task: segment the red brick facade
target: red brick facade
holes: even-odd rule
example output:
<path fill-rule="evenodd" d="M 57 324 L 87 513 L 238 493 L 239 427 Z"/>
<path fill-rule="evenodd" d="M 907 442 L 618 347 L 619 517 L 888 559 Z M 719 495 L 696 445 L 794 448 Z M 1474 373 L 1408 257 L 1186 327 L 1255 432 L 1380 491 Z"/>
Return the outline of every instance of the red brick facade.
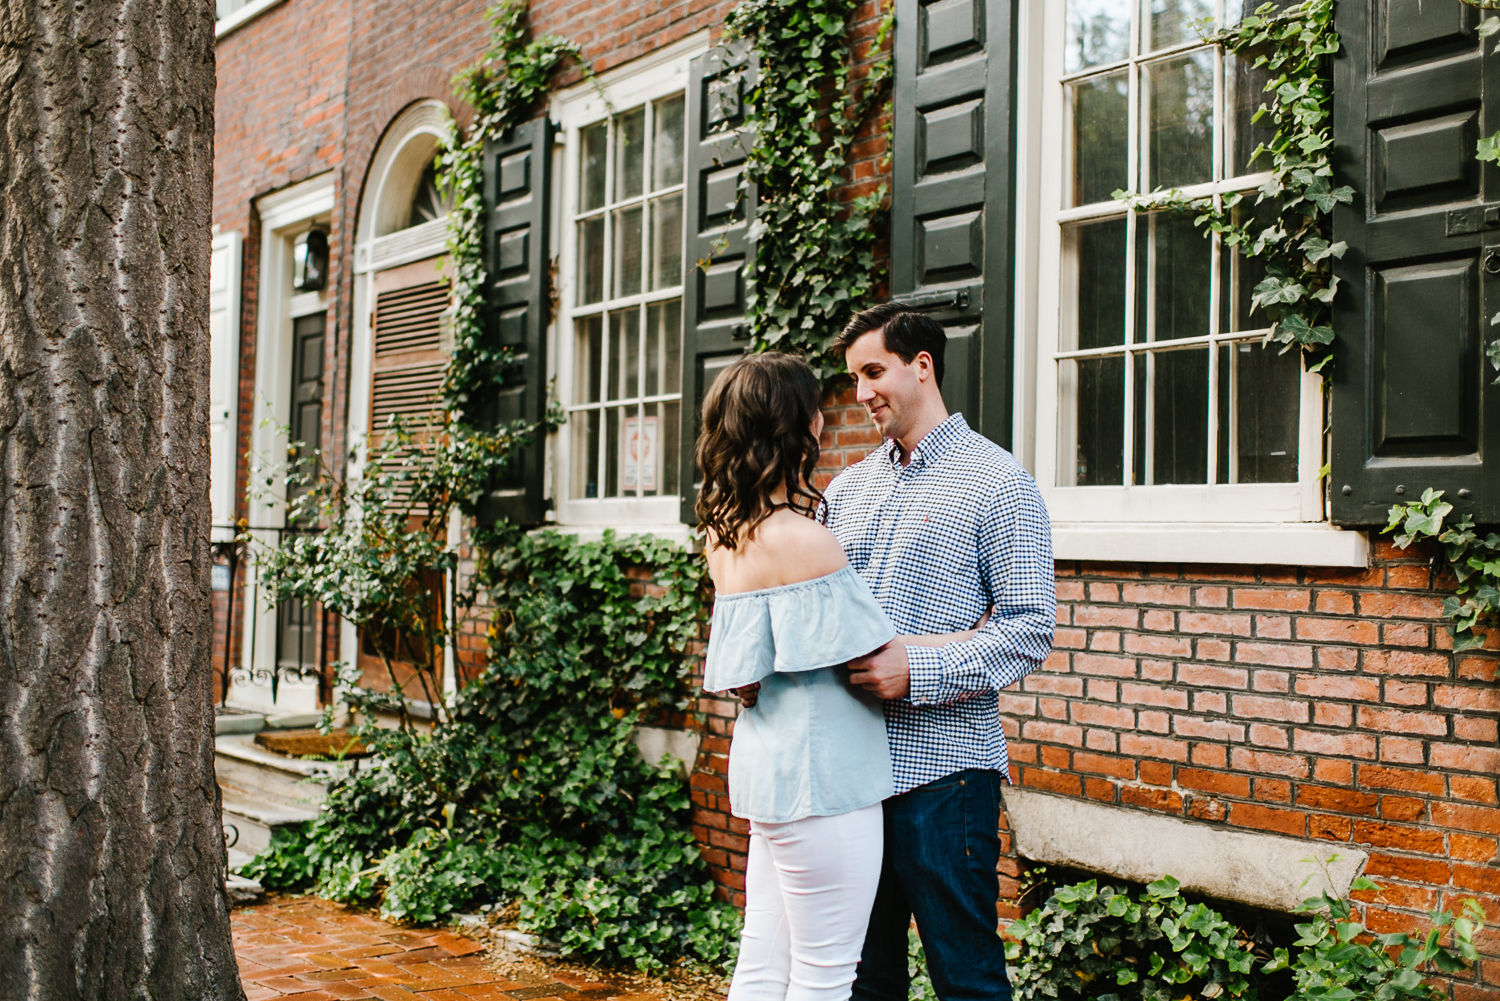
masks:
<path fill-rule="evenodd" d="M 1451 581 L 1434 580 L 1425 553 L 1399 553 L 1381 545 L 1369 569 L 1059 563 L 1057 650 L 1043 669 L 1003 696 L 1015 778 L 1023 786 L 1204 824 L 1294 836 L 1369 852 L 1369 873 L 1392 888 L 1368 909 L 1372 928 L 1417 924 L 1422 910 L 1473 895 L 1500 921 L 1499 698 L 1491 653 L 1452 656 L 1439 609 Z M 417 99 L 452 100 L 452 73 L 478 59 L 489 35 L 479 0 L 289 0 L 220 40 L 215 223 L 244 234 L 239 452 L 246 449 L 257 403 L 253 398 L 260 234 L 253 199 L 328 170 L 335 179 L 324 439 L 338 455 L 346 420 L 354 226 L 371 159 L 392 118 Z M 716 35 L 732 0 L 535 0 L 533 27 L 579 42 L 594 70 L 603 72 L 704 28 Z M 734 706 L 724 700 L 701 698 L 703 738 L 693 784 L 696 830 L 716 879 L 737 900 L 743 888 L 745 826 L 728 815 L 724 778 Z M 847 389 L 829 398 L 820 481 L 866 453 L 879 439 Z M 884 121 L 873 123 L 856 147 L 846 199 L 888 180 Z M 872 37 L 879 8 L 870 2 L 857 15 L 861 55 Z M 1001 867 L 1005 890 L 1012 891 L 1023 861 L 1010 852 Z M 1499 958 L 1484 965 L 1484 982 L 1500 985 Z M 1494 992 L 1460 985 L 1456 997 L 1492 996 Z M 466 652 L 481 656 L 485 637 L 476 630 Z M 1500 957 L 1500 938 L 1489 937 L 1484 951 Z M 571 70 L 557 84 L 577 82 Z"/>

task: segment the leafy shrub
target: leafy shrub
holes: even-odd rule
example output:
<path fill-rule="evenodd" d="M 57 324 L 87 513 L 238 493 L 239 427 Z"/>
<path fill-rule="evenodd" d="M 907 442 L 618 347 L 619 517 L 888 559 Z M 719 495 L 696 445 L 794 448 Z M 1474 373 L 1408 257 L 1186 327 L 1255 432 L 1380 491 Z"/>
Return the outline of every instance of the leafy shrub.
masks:
<path fill-rule="evenodd" d="M 1165 1001 L 1186 996 L 1255 999 L 1251 976 L 1254 959 L 1250 943 L 1238 929 L 1205 904 L 1189 904 L 1179 893 L 1180 882 L 1169 876 L 1148 885 L 1143 895 L 1092 880 L 1057 888 L 1043 905 L 1008 927 L 1016 941 L 1006 943 L 1015 997 L 1020 998 L 1096 999 L 1100 1001 Z"/>
<path fill-rule="evenodd" d="M 1424 966 L 1441 973 L 1457 973 L 1467 969 L 1479 959 L 1472 937 L 1483 926 L 1483 913 L 1476 900 L 1466 900 L 1461 918 L 1446 911 L 1430 911 L 1431 930 L 1421 938 L 1399 933 L 1371 936 L 1355 917 L 1349 901 L 1326 892 L 1303 901 L 1296 911 L 1314 915 L 1309 922 L 1298 924 L 1295 959 L 1287 949 L 1278 949 L 1266 972 L 1290 967 L 1295 977 L 1297 992 L 1287 1001 L 1392 1001 L 1399 998 L 1434 999 L 1447 997 L 1446 993 L 1424 983 Z M 1381 890 L 1375 882 L 1361 876 L 1352 883 L 1352 890 Z M 1441 944 L 1446 932 L 1451 932 L 1449 947 Z"/>
<path fill-rule="evenodd" d="M 641 722 L 688 708 L 686 643 L 698 635 L 704 607 L 701 560 L 662 542 L 641 538 L 584 543 L 556 533 L 531 535 L 507 528 L 495 530 L 483 569 L 494 611 L 490 666 L 462 692 L 450 718 L 427 734 L 412 726 L 393 730 L 363 723 L 357 731 L 376 756 L 333 786 L 319 816 L 301 829 L 281 835 L 245 870 L 270 887 L 313 891 L 337 900 L 379 899 L 384 915 L 426 923 L 485 903 L 518 902 L 520 928 L 559 943 L 564 954 L 652 969 L 683 956 L 718 966 L 732 962 L 740 915 L 717 900 L 692 835 L 687 785 L 672 766 L 642 761 L 631 736 Z M 644 597 L 631 593 L 640 568 L 648 568 L 663 593 Z M 347 698 L 355 707 L 381 707 L 389 697 L 355 690 Z"/>
<path fill-rule="evenodd" d="M 1091 880 L 1057 888 L 1041 907 L 1008 927 L 1007 955 L 1016 998 L 1096 999 L 1102 1001 L 1164 1001 L 1183 997 L 1256 999 L 1252 946 L 1242 932 L 1204 904 L 1190 904 L 1178 894 L 1180 883 L 1169 875 L 1136 894 Z M 1299 937 L 1290 949 L 1278 947 L 1256 973 L 1291 972 L 1296 990 L 1286 1001 L 1434 1001 L 1447 995 L 1422 981 L 1433 973 L 1455 974 L 1468 969 L 1479 959 L 1472 939 L 1483 925 L 1483 913 L 1476 901 L 1466 900 L 1461 917 L 1445 911 L 1430 911 L 1431 929 L 1422 937 L 1401 933 L 1371 935 L 1357 919 L 1350 901 L 1326 891 L 1306 900 L 1295 910 L 1312 918 L 1295 926 Z M 1380 891 L 1378 884 L 1361 876 L 1350 885 L 1353 891 Z M 921 951 L 913 936 L 913 969 L 921 964 Z"/>

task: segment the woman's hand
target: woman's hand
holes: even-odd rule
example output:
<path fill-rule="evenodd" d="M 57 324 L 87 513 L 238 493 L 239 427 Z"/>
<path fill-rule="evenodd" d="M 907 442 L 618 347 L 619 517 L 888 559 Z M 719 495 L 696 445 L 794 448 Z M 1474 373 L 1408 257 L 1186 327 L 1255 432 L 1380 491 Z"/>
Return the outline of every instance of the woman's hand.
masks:
<path fill-rule="evenodd" d="M 759 682 L 732 690 L 733 694 L 739 699 L 743 708 L 752 708 L 758 703 L 758 695 L 760 688 Z"/>

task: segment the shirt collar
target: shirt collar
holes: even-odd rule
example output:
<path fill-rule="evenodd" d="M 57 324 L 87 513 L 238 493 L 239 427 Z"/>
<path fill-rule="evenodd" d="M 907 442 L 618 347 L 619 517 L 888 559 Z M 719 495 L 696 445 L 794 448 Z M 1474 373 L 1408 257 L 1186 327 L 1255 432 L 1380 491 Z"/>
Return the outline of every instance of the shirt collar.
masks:
<path fill-rule="evenodd" d="M 969 426 L 961 413 L 953 413 L 943 422 L 929 432 L 912 450 L 911 465 L 925 464 L 938 460 L 945 450 L 969 431 Z M 888 439 L 885 443 L 885 451 L 890 462 L 895 466 L 900 467 L 899 446 L 895 439 Z"/>

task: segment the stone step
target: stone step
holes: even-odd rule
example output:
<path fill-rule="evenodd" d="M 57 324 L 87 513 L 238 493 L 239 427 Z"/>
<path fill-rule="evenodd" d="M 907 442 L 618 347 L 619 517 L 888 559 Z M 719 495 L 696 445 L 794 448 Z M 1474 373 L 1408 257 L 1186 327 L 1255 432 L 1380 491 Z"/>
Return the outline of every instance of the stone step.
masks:
<path fill-rule="evenodd" d="M 262 886 L 258 881 L 237 874 L 236 870 L 250 861 L 250 856 L 235 848 L 230 848 L 228 854 L 228 863 L 229 873 L 226 879 L 226 888 L 231 904 L 239 904 L 250 903 L 262 896 L 264 891 Z"/>
<path fill-rule="evenodd" d="M 255 797 L 247 797 L 234 790 L 225 790 L 223 796 L 223 823 L 232 842 L 231 848 L 252 857 L 263 851 L 269 845 L 274 829 L 298 824 L 313 819 L 316 815 L 315 809 L 284 804 Z"/>
<path fill-rule="evenodd" d="M 216 738 L 216 770 L 218 783 L 227 795 L 242 800 L 266 802 L 305 808 L 314 807 L 326 797 L 326 785 L 329 780 L 343 773 L 346 767 L 335 763 L 299 760 L 272 752 L 255 744 L 253 735 L 227 734 Z"/>

